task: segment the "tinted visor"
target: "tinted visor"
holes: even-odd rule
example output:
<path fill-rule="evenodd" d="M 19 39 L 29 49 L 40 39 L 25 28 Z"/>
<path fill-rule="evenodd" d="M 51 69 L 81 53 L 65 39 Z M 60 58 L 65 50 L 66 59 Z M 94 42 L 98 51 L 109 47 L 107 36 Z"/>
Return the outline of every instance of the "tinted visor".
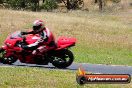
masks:
<path fill-rule="evenodd" d="M 41 25 L 37 26 L 33 26 L 33 30 L 35 31 L 40 30 L 41 26 Z"/>

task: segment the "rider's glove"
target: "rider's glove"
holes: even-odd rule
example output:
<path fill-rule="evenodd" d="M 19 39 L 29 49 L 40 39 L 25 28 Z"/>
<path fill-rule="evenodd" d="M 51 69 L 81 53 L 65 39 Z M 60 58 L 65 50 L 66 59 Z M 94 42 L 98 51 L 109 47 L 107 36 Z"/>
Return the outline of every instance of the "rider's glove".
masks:
<path fill-rule="evenodd" d="M 26 35 L 28 33 L 26 32 L 21 32 L 21 35 Z"/>
<path fill-rule="evenodd" d="M 20 46 L 24 49 L 28 49 L 29 47 L 26 45 L 22 45 Z"/>
<path fill-rule="evenodd" d="M 40 38 L 40 40 L 39 38 L 37 42 L 39 43 L 43 43 L 44 41 L 44 39 Z"/>

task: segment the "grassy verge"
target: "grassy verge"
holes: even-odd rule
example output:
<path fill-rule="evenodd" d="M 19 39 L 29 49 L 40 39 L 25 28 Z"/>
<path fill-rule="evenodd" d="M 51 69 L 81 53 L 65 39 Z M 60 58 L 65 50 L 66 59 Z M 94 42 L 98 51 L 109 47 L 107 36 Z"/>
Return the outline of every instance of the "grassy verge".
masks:
<path fill-rule="evenodd" d="M 45 88 L 43 87 L 50 88 L 113 88 L 111 87 L 116 88 L 130 88 L 132 87 L 131 83 L 129 84 L 113 84 L 115 85 L 111 84 L 89 84 L 82 86 L 78 85 L 76 82 L 76 72 L 70 71 L 52 70 L 36 68 L 20 67 L 0 67 L 0 87 L 3 88 Z"/>
<path fill-rule="evenodd" d="M 61 13 L 41 12 L 28 12 L 20 11 L 4 10 L 0 10 L 0 45 L 1 45 L 8 34 L 17 30 L 28 30 L 28 28 L 32 28 L 32 22 L 36 19 L 41 19 L 45 21 L 46 21 L 46 26 L 50 29 L 52 30 L 56 37 L 61 36 L 65 36 L 76 37 L 77 39 L 77 43 L 76 47 L 73 47 L 72 49 L 75 55 L 75 62 L 93 63 L 104 64 L 109 64 L 128 65 L 132 65 L 132 37 L 132 18 L 131 11 L 126 12 L 110 13 L 97 13 L 78 11 L 72 11 L 68 13 Z"/>
<path fill-rule="evenodd" d="M 76 60 L 78 62 L 80 62 L 87 63 L 85 62 L 89 63 L 104 64 L 108 64 L 108 65 L 112 64 L 125 65 L 132 65 L 132 51 L 130 49 L 120 48 L 101 48 L 93 47 L 83 46 L 79 48 L 79 45 L 77 50 L 76 48 L 74 49 L 73 50 L 75 54 Z"/>

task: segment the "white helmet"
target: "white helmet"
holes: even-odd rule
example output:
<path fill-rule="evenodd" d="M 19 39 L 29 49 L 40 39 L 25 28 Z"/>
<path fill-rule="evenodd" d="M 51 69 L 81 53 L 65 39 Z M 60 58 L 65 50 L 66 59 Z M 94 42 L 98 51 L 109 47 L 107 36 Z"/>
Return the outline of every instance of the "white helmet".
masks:
<path fill-rule="evenodd" d="M 35 20 L 33 23 L 33 31 L 38 31 L 42 30 L 45 26 L 43 21 L 41 20 Z"/>

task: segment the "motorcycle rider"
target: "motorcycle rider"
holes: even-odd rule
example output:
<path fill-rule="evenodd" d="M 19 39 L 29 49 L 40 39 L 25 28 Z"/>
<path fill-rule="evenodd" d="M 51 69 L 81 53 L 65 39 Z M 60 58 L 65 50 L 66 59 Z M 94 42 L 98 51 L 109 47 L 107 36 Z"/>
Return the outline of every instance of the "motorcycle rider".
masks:
<path fill-rule="evenodd" d="M 23 49 L 35 50 L 31 53 L 33 54 L 37 54 L 39 51 L 41 53 L 46 52 L 56 47 L 54 37 L 51 31 L 47 28 L 45 26 L 44 22 L 41 20 L 35 20 L 33 23 L 33 30 L 29 32 L 21 32 L 22 35 L 31 34 L 38 34 L 40 37 L 35 43 L 27 45 L 22 46 Z"/>

